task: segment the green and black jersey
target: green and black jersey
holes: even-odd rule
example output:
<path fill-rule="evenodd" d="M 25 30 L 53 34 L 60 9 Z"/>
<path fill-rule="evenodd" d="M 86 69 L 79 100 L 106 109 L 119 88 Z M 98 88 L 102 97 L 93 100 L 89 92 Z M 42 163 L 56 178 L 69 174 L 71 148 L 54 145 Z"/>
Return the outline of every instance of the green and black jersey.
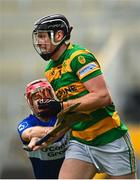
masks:
<path fill-rule="evenodd" d="M 74 44 L 70 44 L 69 46 L 61 56 L 58 61 L 50 60 L 47 66 L 45 71 L 45 75 L 47 79 L 51 84 L 59 100 L 65 101 L 86 95 L 88 91 L 82 83 L 85 82 L 92 78 L 102 74 L 99 63 L 91 52 L 86 49 Z M 127 132 L 127 128 L 124 124 L 120 119 L 118 114 L 115 108 L 114 104 L 102 108 L 92 112 L 91 113 L 93 120 L 81 122 L 74 125 L 72 130 L 71 139 L 75 139 L 86 144 L 96 146 L 103 145 L 113 141 L 123 136 Z"/>

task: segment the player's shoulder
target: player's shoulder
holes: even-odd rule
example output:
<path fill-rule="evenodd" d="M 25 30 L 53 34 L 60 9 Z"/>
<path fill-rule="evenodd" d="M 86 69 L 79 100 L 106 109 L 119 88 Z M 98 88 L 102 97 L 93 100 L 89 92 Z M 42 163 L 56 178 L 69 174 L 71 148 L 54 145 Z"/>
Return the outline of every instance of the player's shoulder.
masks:
<path fill-rule="evenodd" d="M 22 120 L 25 121 L 34 121 L 34 122 L 39 120 L 35 115 L 31 114 L 28 114 L 30 115 L 26 117 Z"/>
<path fill-rule="evenodd" d="M 30 114 L 30 115 L 26 117 L 18 123 L 18 129 L 21 125 L 26 124 L 24 125 L 31 123 L 29 124 L 34 123 L 38 120 L 37 119 L 34 115 Z"/>
<path fill-rule="evenodd" d="M 93 53 L 89 50 L 77 44 L 71 44 L 71 48 L 70 49 L 71 51 L 69 53 L 69 58 L 71 62 L 85 63 L 86 60 L 93 61 L 97 61 Z"/>

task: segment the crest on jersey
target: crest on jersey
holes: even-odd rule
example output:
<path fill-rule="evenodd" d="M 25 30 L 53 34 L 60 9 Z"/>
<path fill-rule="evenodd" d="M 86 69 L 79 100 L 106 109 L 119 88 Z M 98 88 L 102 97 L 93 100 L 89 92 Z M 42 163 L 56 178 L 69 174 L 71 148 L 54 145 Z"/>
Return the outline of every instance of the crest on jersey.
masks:
<path fill-rule="evenodd" d="M 21 131 L 27 127 L 28 125 L 28 123 L 26 122 L 24 122 L 20 124 L 18 128 L 19 131 Z"/>
<path fill-rule="evenodd" d="M 85 64 L 86 62 L 86 60 L 84 56 L 80 56 L 79 55 L 78 60 L 81 64 Z"/>

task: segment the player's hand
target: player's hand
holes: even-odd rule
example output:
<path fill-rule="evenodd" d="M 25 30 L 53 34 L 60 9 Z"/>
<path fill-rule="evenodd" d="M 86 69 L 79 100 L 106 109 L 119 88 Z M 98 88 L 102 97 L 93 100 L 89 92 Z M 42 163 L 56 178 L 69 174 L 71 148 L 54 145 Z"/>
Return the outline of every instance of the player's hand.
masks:
<path fill-rule="evenodd" d="M 27 151 L 36 151 L 43 148 L 47 146 L 47 142 L 46 144 L 45 142 L 40 145 L 36 145 L 36 143 L 39 139 L 40 141 L 40 139 L 41 138 L 33 137 L 29 143 L 28 145 L 23 145 L 23 149 Z"/>
<path fill-rule="evenodd" d="M 41 138 L 33 137 L 30 141 L 28 145 L 23 145 L 23 149 L 27 151 L 35 151 L 39 149 L 41 149 L 41 144 L 40 146 L 36 146 L 36 142 Z"/>
<path fill-rule="evenodd" d="M 62 107 L 62 103 L 54 99 L 47 99 L 43 100 L 39 100 L 38 103 L 38 109 L 42 111 L 39 112 L 39 116 L 43 118 L 52 116 L 56 116 L 63 108 Z"/>

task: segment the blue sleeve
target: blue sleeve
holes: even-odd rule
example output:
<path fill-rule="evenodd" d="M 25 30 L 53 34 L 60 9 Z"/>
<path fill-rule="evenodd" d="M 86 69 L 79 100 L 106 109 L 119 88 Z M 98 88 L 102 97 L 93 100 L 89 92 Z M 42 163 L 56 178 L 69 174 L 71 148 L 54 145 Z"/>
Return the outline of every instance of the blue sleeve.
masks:
<path fill-rule="evenodd" d="M 22 134 L 24 130 L 25 130 L 31 127 L 37 126 L 41 126 L 50 127 L 54 126 L 54 125 L 56 122 L 56 117 L 52 117 L 46 122 L 44 122 L 40 120 L 36 117 L 34 115 L 30 114 L 30 115 L 20 122 L 17 127 L 18 132 L 22 141 L 23 141 L 21 137 Z"/>
<path fill-rule="evenodd" d="M 24 130 L 27 130 L 25 129 L 35 126 L 32 124 L 32 120 L 31 122 L 28 116 L 27 118 L 23 120 L 19 123 L 17 129 L 18 129 L 18 133 L 19 133 L 21 137 L 21 133 L 22 134 Z"/>

